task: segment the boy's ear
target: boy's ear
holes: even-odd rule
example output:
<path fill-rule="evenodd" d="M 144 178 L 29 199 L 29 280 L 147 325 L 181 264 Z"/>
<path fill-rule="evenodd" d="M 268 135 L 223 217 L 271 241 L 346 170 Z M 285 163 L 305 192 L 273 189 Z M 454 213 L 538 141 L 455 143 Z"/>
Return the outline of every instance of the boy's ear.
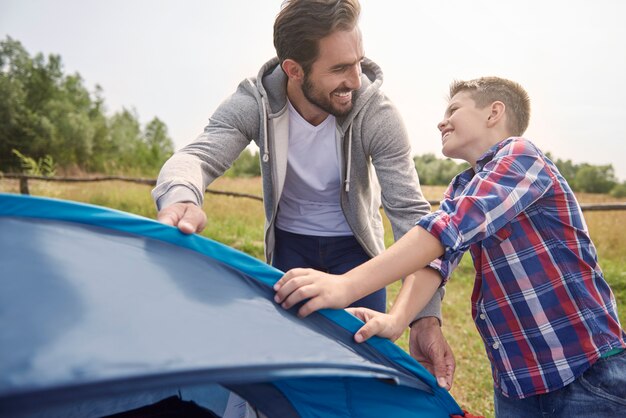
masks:
<path fill-rule="evenodd" d="M 300 64 L 295 61 L 291 59 L 285 59 L 281 65 L 283 70 L 289 79 L 297 80 L 301 80 L 304 76 L 304 72 Z"/>
<path fill-rule="evenodd" d="M 500 101 L 494 101 L 491 105 L 490 109 L 490 113 L 488 117 L 487 124 L 488 127 L 491 127 L 495 125 L 504 118 L 506 107 L 504 103 Z"/>

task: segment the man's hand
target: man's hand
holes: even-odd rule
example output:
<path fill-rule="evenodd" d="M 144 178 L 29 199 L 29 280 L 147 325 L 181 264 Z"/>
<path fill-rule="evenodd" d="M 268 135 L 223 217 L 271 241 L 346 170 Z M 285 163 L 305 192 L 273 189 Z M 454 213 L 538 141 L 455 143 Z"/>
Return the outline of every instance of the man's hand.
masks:
<path fill-rule="evenodd" d="M 157 215 L 157 220 L 165 224 L 173 226 L 177 226 L 179 230 L 185 234 L 190 234 L 201 231 L 205 228 L 207 221 L 206 215 L 202 209 L 195 204 L 191 203 L 175 203 L 159 211 Z"/>
<path fill-rule="evenodd" d="M 349 312 L 360 319 L 365 323 L 355 334 L 354 338 L 356 342 L 360 343 L 365 341 L 375 335 L 380 337 L 387 338 L 393 341 L 397 340 L 402 334 L 406 326 L 395 316 L 391 314 L 383 313 L 368 308 L 360 307 L 352 308 L 345 309 Z"/>
<path fill-rule="evenodd" d="M 435 376 L 440 387 L 450 390 L 453 380 L 456 365 L 453 353 L 443 335 L 438 319 L 433 317 L 424 317 L 413 323 L 410 330 L 409 348 L 411 356 L 421 363 L 429 372 Z"/>
<path fill-rule="evenodd" d="M 274 286 L 276 293 L 274 300 L 284 308 L 288 309 L 307 298 L 309 300 L 298 310 L 298 316 L 305 317 L 314 312 L 320 309 L 327 308 L 333 308 L 337 309 L 347 307 L 352 301 L 350 294 L 350 287 L 347 280 L 340 275 L 333 275 L 321 272 L 313 269 L 297 268 L 288 271 Z"/>

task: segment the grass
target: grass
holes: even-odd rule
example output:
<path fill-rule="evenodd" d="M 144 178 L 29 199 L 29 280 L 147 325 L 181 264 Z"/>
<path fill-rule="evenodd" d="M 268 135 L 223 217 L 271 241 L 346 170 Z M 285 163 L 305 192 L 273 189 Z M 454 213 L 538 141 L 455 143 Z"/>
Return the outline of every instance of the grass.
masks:
<path fill-rule="evenodd" d="M 473 285 L 474 272 L 470 257 L 466 255 L 447 286 L 447 291 L 443 306 L 444 320 L 443 332 L 454 351 L 457 362 L 455 381 L 451 393 L 460 405 L 471 412 L 493 418 L 492 381 L 490 367 L 480 338 L 471 319 L 470 296 Z M 207 194 L 205 199 L 204 208 L 208 216 L 208 225 L 202 234 L 263 260 L 263 231 L 264 219 L 262 202 L 250 199 Z M 54 183 L 38 181 L 29 181 L 31 194 L 84 202 L 114 208 L 152 218 L 156 217 L 156 210 L 150 196 L 148 186 L 119 182 L 97 183 Z M 626 223 L 626 211 L 586 212 L 585 217 L 593 240 L 598 250 L 599 259 L 607 280 L 611 286 L 617 299 L 621 323 L 626 325 L 626 236 L 623 232 L 623 227 Z M 261 185 L 259 178 L 221 178 L 210 187 L 214 189 L 261 195 Z M 604 195 L 580 194 L 577 199 L 582 203 L 614 202 L 619 200 Z M 19 184 L 14 180 L 0 179 L 0 192 L 19 193 Z M 444 188 L 424 186 L 423 190 L 427 198 L 437 200 L 442 196 Z M 389 304 L 393 301 L 399 287 L 396 283 L 388 288 Z M 408 352 L 408 332 L 396 342 Z M 387 222 L 386 245 L 391 244 L 392 238 Z"/>

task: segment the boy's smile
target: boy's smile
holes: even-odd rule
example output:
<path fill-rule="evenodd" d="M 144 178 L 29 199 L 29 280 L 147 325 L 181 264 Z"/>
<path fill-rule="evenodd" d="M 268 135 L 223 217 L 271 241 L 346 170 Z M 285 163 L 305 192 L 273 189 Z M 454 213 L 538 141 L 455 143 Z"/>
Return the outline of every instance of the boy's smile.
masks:
<path fill-rule="evenodd" d="M 447 136 L 454 130 L 450 128 L 446 128 L 441 132 L 442 134 L 442 145 L 445 144 Z"/>

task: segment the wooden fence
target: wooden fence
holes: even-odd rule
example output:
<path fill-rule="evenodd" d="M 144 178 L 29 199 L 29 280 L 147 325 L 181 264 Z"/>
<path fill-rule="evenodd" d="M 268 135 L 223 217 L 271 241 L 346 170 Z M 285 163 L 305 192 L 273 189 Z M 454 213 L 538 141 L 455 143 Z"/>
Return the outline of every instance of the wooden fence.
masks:
<path fill-rule="evenodd" d="M 153 186 L 156 184 L 156 179 L 138 178 L 132 178 L 120 176 L 105 176 L 83 177 L 51 177 L 28 175 L 20 174 L 7 173 L 3 174 L 0 174 L 0 178 L 15 179 L 19 179 L 20 189 L 21 194 L 30 195 L 28 181 L 31 180 L 74 183 L 81 182 L 92 182 L 115 181 L 120 181 Z M 254 195 L 242 193 L 221 191 L 208 189 L 205 192 L 210 194 L 223 195 L 248 198 L 256 200 L 262 201 L 262 197 Z"/>
<path fill-rule="evenodd" d="M 20 193 L 28 195 L 29 191 L 28 181 L 32 180 L 58 182 L 88 182 L 119 181 L 128 182 L 153 186 L 156 184 L 156 179 L 138 178 L 133 178 L 121 176 L 106 176 L 84 177 L 49 177 L 20 174 L 6 173 L 0 175 L 0 179 L 4 178 L 11 179 L 19 179 L 20 187 Z M 626 202 L 618 202 L 614 203 L 606 203 L 580 204 L 582 211 L 609 211 L 626 210 Z M 206 189 L 205 193 L 247 198 L 262 201 L 262 197 L 249 194 Z M 431 205 L 439 205 L 439 200 L 428 200 Z"/>

